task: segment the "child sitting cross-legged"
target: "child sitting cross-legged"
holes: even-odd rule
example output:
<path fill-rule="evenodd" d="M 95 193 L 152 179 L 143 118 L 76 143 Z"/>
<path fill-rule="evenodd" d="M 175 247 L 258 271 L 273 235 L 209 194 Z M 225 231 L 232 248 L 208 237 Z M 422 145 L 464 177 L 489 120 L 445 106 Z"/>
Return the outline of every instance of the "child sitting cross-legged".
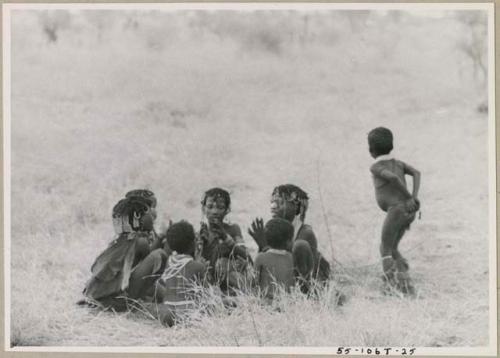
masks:
<path fill-rule="evenodd" d="M 263 296 L 267 301 L 272 301 L 278 291 L 281 289 L 288 291 L 294 286 L 294 269 L 292 253 L 290 252 L 294 231 L 293 225 L 285 219 L 275 218 L 270 220 L 265 224 L 264 233 L 269 249 L 258 254 L 255 260 L 255 272 L 256 274 L 255 283 Z"/>
<path fill-rule="evenodd" d="M 185 319 L 190 312 L 197 307 L 197 293 L 203 283 L 206 271 L 206 266 L 202 263 L 194 260 L 195 240 L 195 234 L 193 226 L 184 220 L 171 225 L 166 232 L 166 240 L 172 252 L 168 259 L 166 267 L 161 277 L 156 284 L 156 302 L 145 306 L 147 309 L 166 326 L 171 326 L 177 322 Z"/>

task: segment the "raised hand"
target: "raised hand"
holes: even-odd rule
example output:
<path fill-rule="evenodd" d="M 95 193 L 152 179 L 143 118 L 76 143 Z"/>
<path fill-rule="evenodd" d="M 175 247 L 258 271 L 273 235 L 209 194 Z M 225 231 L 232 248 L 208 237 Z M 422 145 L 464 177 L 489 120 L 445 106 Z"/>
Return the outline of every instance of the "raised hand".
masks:
<path fill-rule="evenodd" d="M 267 242 L 264 233 L 264 223 L 262 218 L 257 218 L 252 222 L 251 227 L 248 231 L 249 234 L 254 240 L 257 244 L 259 248 L 259 251 L 261 251 L 267 246 Z"/>

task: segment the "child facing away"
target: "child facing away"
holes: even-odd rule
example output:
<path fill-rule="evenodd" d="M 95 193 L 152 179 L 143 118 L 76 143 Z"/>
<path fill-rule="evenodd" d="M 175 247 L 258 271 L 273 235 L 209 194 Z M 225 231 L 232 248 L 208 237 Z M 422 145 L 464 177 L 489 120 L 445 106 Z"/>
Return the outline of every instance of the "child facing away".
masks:
<path fill-rule="evenodd" d="M 219 188 L 213 188 L 205 192 L 204 196 L 201 202 L 202 208 L 202 213 L 207 222 L 202 222 L 200 230 L 199 239 L 196 246 L 196 257 L 201 257 L 208 262 L 209 278 L 211 282 L 218 284 L 223 291 L 226 292 L 236 289 L 241 290 L 246 288 L 246 284 L 251 282 L 249 266 L 252 261 L 250 256 L 245 246 L 240 227 L 236 224 L 230 224 L 224 221 L 225 217 L 230 211 L 231 200 L 229 194 L 226 190 Z"/>
<path fill-rule="evenodd" d="M 393 148 L 393 134 L 388 128 L 378 127 L 369 132 L 368 137 L 369 151 L 375 161 L 370 168 L 373 178 L 376 200 L 380 208 L 387 213 L 382 229 L 380 251 L 381 255 L 385 282 L 405 294 L 414 295 L 415 291 L 409 276 L 409 266 L 407 261 L 398 250 L 398 245 L 404 234 L 414 220 L 420 205 L 418 198 L 421 176 L 419 171 L 402 161 L 395 159 L 390 153 Z M 413 188 L 412 193 L 408 192 L 405 175 L 413 176 Z"/>
<path fill-rule="evenodd" d="M 206 269 L 206 265 L 200 262 L 194 260 L 195 242 L 195 234 L 193 226 L 184 220 L 171 225 L 166 232 L 166 237 L 169 247 L 173 250 L 171 255 L 169 256 L 165 270 L 156 284 L 156 303 L 148 304 L 145 307 L 166 326 L 171 326 L 177 322 L 186 318 L 189 313 L 197 307 L 197 299 L 199 288 L 201 288 L 205 277 Z"/>
<path fill-rule="evenodd" d="M 268 302 L 272 301 L 279 290 L 283 289 L 288 293 L 295 283 L 294 270 L 294 264 L 292 254 L 289 249 L 294 235 L 294 226 L 288 221 L 281 218 L 273 218 L 266 223 L 264 229 L 264 234 L 268 247 L 267 251 L 259 253 L 255 260 L 255 285 L 259 288 L 262 295 Z"/>
<path fill-rule="evenodd" d="M 138 283 L 142 284 L 143 278 L 153 276 L 163 270 L 167 255 L 161 250 L 152 250 L 158 244 L 153 227 L 154 217 L 152 213 L 156 204 L 156 200 L 150 191 L 149 199 L 141 195 L 128 195 L 114 206 L 112 215 L 116 238 L 110 244 L 96 259 L 91 268 L 92 276 L 86 284 L 83 292 L 86 298 L 78 304 L 98 302 L 105 308 L 111 308 L 117 311 L 127 310 L 127 297 L 135 298 L 139 291 L 135 289 Z"/>

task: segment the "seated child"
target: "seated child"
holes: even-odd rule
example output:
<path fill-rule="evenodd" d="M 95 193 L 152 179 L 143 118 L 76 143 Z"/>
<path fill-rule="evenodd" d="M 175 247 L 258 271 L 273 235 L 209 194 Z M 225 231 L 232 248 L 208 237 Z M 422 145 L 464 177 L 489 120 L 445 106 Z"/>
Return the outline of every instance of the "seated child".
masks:
<path fill-rule="evenodd" d="M 255 260 L 256 285 L 259 287 L 261 292 L 266 299 L 272 301 L 281 286 L 288 292 L 295 282 L 293 260 L 289 247 L 293 238 L 294 230 L 293 225 L 286 220 L 279 218 L 275 218 L 268 221 L 264 228 L 264 233 L 269 249 L 258 254 Z"/>
<path fill-rule="evenodd" d="M 330 265 L 319 251 L 317 238 L 311 226 L 305 223 L 305 218 L 309 202 L 308 194 L 299 187 L 292 184 L 286 184 L 275 187 L 271 196 L 271 213 L 274 218 L 281 218 L 286 220 L 292 224 L 294 228 L 294 235 L 289 248 L 292 253 L 294 262 L 294 269 L 297 281 L 299 282 L 302 292 L 306 293 L 310 293 L 317 282 L 323 285 L 328 282 L 330 274 Z M 253 222 L 249 230 L 249 234 L 253 237 L 259 247 L 259 251 L 266 251 L 268 248 L 264 233 L 264 225 L 262 219 L 257 218 Z"/>
<path fill-rule="evenodd" d="M 230 289 L 243 289 L 248 281 L 250 283 L 250 273 L 248 269 L 248 264 L 252 262 L 244 243 L 240 227 L 236 224 L 231 224 L 224 222 L 224 219 L 229 212 L 231 202 L 229 193 L 225 190 L 220 188 L 214 188 L 206 191 L 201 202 L 203 215 L 207 219 L 208 224 L 202 222 L 199 236 L 196 255 L 201 257 L 207 261 L 209 265 L 209 278 L 212 283 L 218 283 L 223 291 Z"/>
<path fill-rule="evenodd" d="M 113 223 L 117 237 L 96 259 L 91 268 L 92 276 L 86 284 L 83 292 L 87 299 L 78 303 L 89 303 L 88 299 L 99 302 L 106 308 L 111 308 L 117 311 L 127 310 L 126 296 L 133 297 L 128 294 L 130 281 L 137 269 L 146 277 L 162 271 L 167 258 L 162 250 L 156 250 L 150 255 L 151 248 L 154 243 L 151 236 L 153 228 L 153 220 L 149 203 L 141 197 L 135 196 L 120 200 L 113 208 Z M 146 256 L 151 256 L 148 260 L 147 270 L 141 264 Z"/>
<path fill-rule="evenodd" d="M 146 201 L 149 207 L 150 212 L 148 219 L 153 220 L 148 224 L 150 228 L 151 226 L 149 242 L 151 251 L 159 248 L 163 248 L 166 253 L 170 254 L 171 250 L 169 249 L 164 236 L 164 232 L 162 235 L 158 235 L 153 226 L 153 222 L 157 219 L 157 213 L 156 209 L 157 205 L 157 200 L 153 192 L 149 190 L 145 189 L 136 189 L 130 191 L 126 193 L 125 198 L 141 198 Z"/>
<path fill-rule="evenodd" d="M 185 318 L 190 311 L 196 307 L 197 289 L 202 285 L 206 271 L 206 265 L 193 259 L 195 247 L 195 233 L 192 225 L 185 221 L 181 221 L 170 226 L 167 231 L 166 235 L 169 246 L 173 251 L 169 258 L 165 269 L 161 277 L 156 284 L 156 302 L 145 307 L 166 326 L 171 326 L 176 322 Z"/>
<path fill-rule="evenodd" d="M 414 220 L 420 205 L 418 198 L 420 183 L 420 172 L 406 163 L 396 159 L 389 154 L 393 148 L 393 136 L 390 130 L 381 126 L 372 130 L 368 135 L 369 150 L 375 162 L 370 168 L 373 178 L 376 200 L 380 208 L 387 213 L 382 230 L 380 252 L 382 256 L 382 262 L 384 274 L 384 281 L 392 287 L 399 289 L 402 293 L 413 295 L 414 291 L 408 272 L 409 268 L 407 261 L 398 250 L 398 245 L 404 234 Z M 413 193 L 408 192 L 405 175 L 413 176 Z"/>

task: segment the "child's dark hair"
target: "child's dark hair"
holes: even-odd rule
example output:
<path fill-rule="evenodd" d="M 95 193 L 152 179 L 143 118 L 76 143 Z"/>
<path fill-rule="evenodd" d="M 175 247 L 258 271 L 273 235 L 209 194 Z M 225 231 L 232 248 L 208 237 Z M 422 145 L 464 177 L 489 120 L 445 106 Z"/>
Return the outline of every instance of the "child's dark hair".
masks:
<path fill-rule="evenodd" d="M 223 199 L 227 209 L 231 209 L 230 208 L 231 201 L 229 192 L 221 188 L 216 187 L 211 189 L 210 189 L 205 192 L 201 202 L 202 206 L 205 206 L 208 197 L 213 197 L 214 199 L 221 198 Z"/>
<path fill-rule="evenodd" d="M 264 230 L 265 236 L 267 243 L 271 248 L 278 249 L 287 249 L 288 243 L 292 240 L 294 232 L 293 225 L 288 221 L 284 219 L 278 218 L 273 218 L 266 223 Z"/>
<path fill-rule="evenodd" d="M 370 152 L 376 155 L 376 156 L 388 154 L 392 151 L 393 147 L 393 136 L 392 132 L 388 129 L 384 127 L 377 127 L 369 132 L 368 136 L 368 140 Z"/>
<path fill-rule="evenodd" d="M 149 205 L 146 199 L 139 197 L 128 197 L 123 199 L 122 199 L 113 207 L 112 212 L 112 217 L 114 218 L 124 216 L 128 216 L 131 221 L 134 215 L 141 216 L 150 211 Z"/>
<path fill-rule="evenodd" d="M 155 208 L 157 204 L 157 200 L 154 193 L 152 191 L 145 189 L 136 189 L 130 191 L 126 193 L 125 197 L 127 198 L 140 197 L 146 200 L 146 201 L 150 207 Z"/>
<path fill-rule="evenodd" d="M 166 236 L 167 242 L 170 248 L 180 254 L 191 254 L 193 249 L 193 245 L 195 240 L 195 234 L 193 226 L 188 222 L 183 220 L 173 224 L 168 228 L 166 232 Z"/>
<path fill-rule="evenodd" d="M 306 212 L 308 208 L 308 202 L 309 198 L 307 193 L 299 187 L 295 185 L 291 184 L 286 184 L 275 187 L 273 190 L 272 195 L 277 195 L 295 203 L 297 210 L 296 215 L 300 214 L 303 221 L 305 218 Z"/>
<path fill-rule="evenodd" d="M 308 200 L 308 194 L 299 187 L 295 185 L 291 184 L 286 184 L 275 187 L 273 190 L 272 195 L 276 195 L 283 196 L 287 199 L 291 199 Z"/>

